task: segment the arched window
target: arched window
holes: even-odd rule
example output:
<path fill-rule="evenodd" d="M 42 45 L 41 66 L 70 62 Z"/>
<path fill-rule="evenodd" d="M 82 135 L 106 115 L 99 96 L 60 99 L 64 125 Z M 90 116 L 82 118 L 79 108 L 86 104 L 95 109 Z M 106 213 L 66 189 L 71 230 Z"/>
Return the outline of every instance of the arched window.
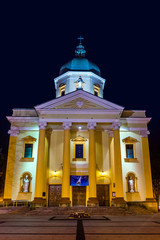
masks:
<path fill-rule="evenodd" d="M 30 188 L 31 186 L 31 182 L 32 178 L 30 173 L 29 172 L 25 172 L 25 174 L 24 172 L 20 179 L 20 192 L 26 192 L 24 193 L 31 192 Z"/>
<path fill-rule="evenodd" d="M 127 182 L 127 191 L 130 192 L 137 192 L 137 179 L 134 173 L 130 172 L 131 173 L 128 173 L 126 178 Z"/>

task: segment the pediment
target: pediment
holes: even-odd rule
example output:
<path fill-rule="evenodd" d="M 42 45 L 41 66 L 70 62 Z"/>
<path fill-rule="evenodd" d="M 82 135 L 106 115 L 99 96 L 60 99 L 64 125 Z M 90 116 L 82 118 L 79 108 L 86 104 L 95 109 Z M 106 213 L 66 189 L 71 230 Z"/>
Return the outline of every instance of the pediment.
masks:
<path fill-rule="evenodd" d="M 27 136 L 27 137 L 22 138 L 24 142 L 35 142 L 37 139 L 31 136 Z"/>
<path fill-rule="evenodd" d="M 122 140 L 122 142 L 127 143 L 134 143 L 138 142 L 138 140 L 129 136 L 129 137 L 126 138 Z"/>
<path fill-rule="evenodd" d="M 88 140 L 87 139 L 79 135 L 77 137 L 72 139 L 73 142 L 78 142 L 76 141 L 80 142 L 84 142 Z"/>
<path fill-rule="evenodd" d="M 108 101 L 99 97 L 93 95 L 93 94 L 86 92 L 82 90 L 80 90 L 68 94 L 64 96 L 57 98 L 45 103 L 35 106 L 36 110 L 45 110 L 62 109 L 60 110 L 67 109 L 90 109 L 95 110 L 93 109 L 106 110 L 121 110 L 121 112 L 124 108 L 123 107 Z"/>

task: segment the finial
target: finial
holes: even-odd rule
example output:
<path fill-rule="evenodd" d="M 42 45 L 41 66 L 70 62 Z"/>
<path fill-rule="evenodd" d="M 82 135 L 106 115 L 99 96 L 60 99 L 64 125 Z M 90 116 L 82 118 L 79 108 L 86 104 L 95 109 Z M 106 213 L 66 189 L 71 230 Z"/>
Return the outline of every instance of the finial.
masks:
<path fill-rule="evenodd" d="M 80 36 L 81 37 L 76 38 L 79 40 L 80 40 L 80 44 L 82 44 L 82 41 L 84 38 Z"/>
<path fill-rule="evenodd" d="M 80 40 L 80 42 L 78 46 L 76 47 L 75 54 L 76 57 L 81 57 L 79 58 L 85 57 L 85 54 L 86 52 L 83 45 L 82 46 L 82 41 L 84 38 L 80 36 L 81 37 L 79 37 L 76 39 Z"/>

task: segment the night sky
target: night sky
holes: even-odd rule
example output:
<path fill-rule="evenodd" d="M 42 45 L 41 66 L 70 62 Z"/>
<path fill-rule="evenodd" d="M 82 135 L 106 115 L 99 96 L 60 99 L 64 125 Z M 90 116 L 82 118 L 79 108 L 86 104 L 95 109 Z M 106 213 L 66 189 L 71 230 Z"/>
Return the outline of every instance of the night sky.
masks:
<path fill-rule="evenodd" d="M 9 126 L 5 117 L 12 114 L 12 108 L 31 108 L 46 101 L 53 99 L 55 95 L 54 83 L 53 79 L 58 76 L 60 67 L 65 63 L 73 58 L 75 49 L 79 42 L 76 38 L 80 35 L 84 36 L 83 44 L 87 52 L 86 57 L 90 60 L 98 65 L 101 70 L 102 77 L 106 79 L 106 83 L 104 91 L 104 98 L 112 102 L 125 107 L 125 109 L 142 110 L 146 110 L 147 117 L 153 117 L 148 127 L 151 133 L 149 137 L 153 175 L 157 173 L 160 159 L 160 89 L 159 85 L 160 77 L 160 10 L 158 3 L 146 1 L 104 1 L 104 3 L 97 1 L 88 1 L 87 4 L 83 1 L 63 2 L 52 4 L 48 2 L 38 3 L 19 2 L 12 1 L 12 2 L 1 3 L 0 9 L 0 35 L 1 47 L 0 56 L 1 60 L 0 75 L 1 90 L 0 99 L 0 144 L 4 150 L 7 149 L 7 133 Z"/>

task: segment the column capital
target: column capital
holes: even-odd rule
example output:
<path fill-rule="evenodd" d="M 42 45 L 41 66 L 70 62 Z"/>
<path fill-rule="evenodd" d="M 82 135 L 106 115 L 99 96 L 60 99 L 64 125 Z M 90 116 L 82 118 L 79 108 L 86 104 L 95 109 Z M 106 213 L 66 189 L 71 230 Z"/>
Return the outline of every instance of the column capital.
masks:
<path fill-rule="evenodd" d="M 47 123 L 48 122 L 39 122 L 38 126 L 39 124 L 39 129 L 46 129 Z"/>
<path fill-rule="evenodd" d="M 10 131 L 9 129 L 8 134 L 10 134 L 10 136 L 17 136 L 19 132 L 19 128 L 14 126 L 11 126 Z"/>
<path fill-rule="evenodd" d="M 91 122 L 87 123 L 87 128 L 90 130 L 95 129 L 96 125 L 96 123 L 94 122 Z"/>
<path fill-rule="evenodd" d="M 52 128 L 47 128 L 46 131 L 46 136 L 50 136 L 52 132 Z"/>
<path fill-rule="evenodd" d="M 70 129 L 71 125 L 72 127 L 72 122 L 63 122 L 63 128 L 66 129 Z"/>
<path fill-rule="evenodd" d="M 119 129 L 121 125 L 120 121 L 115 121 L 117 122 L 113 122 L 112 125 L 113 130 L 115 130 Z"/>
<path fill-rule="evenodd" d="M 114 132 L 111 130 L 109 130 L 107 131 L 110 138 L 114 137 Z"/>
<path fill-rule="evenodd" d="M 149 137 L 147 136 L 151 133 L 147 130 L 144 130 L 140 131 L 140 136 L 143 137 Z"/>

